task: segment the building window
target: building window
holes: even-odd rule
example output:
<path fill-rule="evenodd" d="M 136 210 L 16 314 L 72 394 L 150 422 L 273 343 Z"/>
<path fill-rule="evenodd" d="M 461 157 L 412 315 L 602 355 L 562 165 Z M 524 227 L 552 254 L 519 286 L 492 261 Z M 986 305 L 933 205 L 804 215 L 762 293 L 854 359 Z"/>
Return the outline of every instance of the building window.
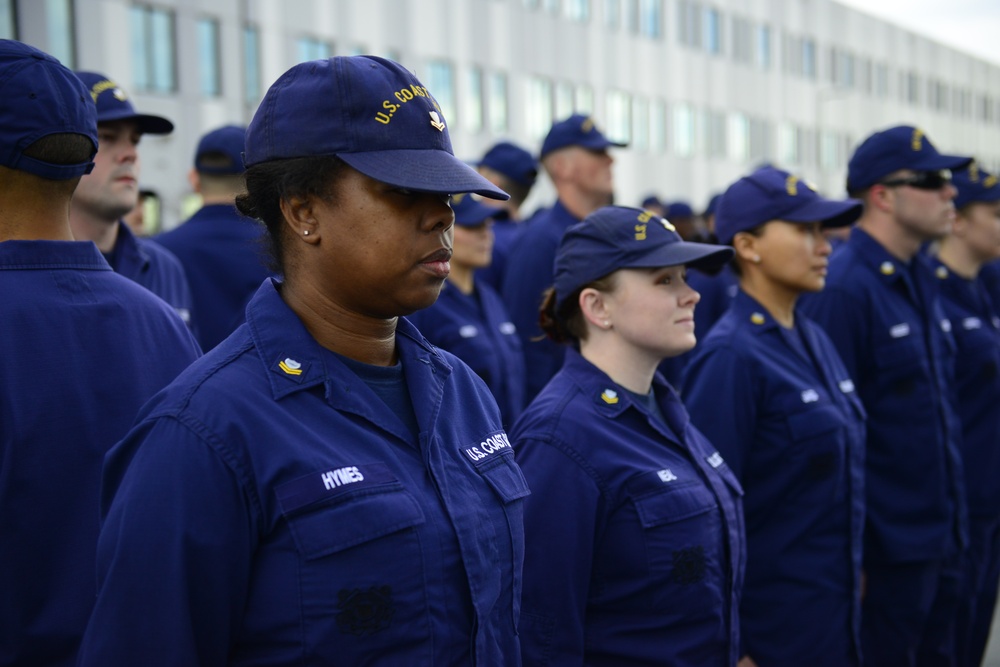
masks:
<path fill-rule="evenodd" d="M 739 113 L 731 113 L 729 119 L 728 146 L 728 154 L 730 159 L 736 162 L 745 162 L 749 159 L 750 153 L 750 124 L 749 119 L 745 114 Z"/>
<path fill-rule="evenodd" d="M 489 122 L 491 133 L 500 134 L 507 132 L 509 127 L 508 118 L 508 111 L 507 78 L 505 74 L 500 72 L 493 72 L 489 78 Z"/>
<path fill-rule="evenodd" d="M 912 104 L 918 104 L 920 100 L 920 78 L 915 72 L 909 72 L 906 77 L 906 100 Z"/>
<path fill-rule="evenodd" d="M 0 0 L 0 38 L 5 39 L 17 39 L 15 5 L 13 0 Z"/>
<path fill-rule="evenodd" d="M 772 61 L 771 30 L 770 26 L 766 25 L 760 25 L 757 31 L 757 62 L 760 67 L 765 70 L 770 69 Z"/>
<path fill-rule="evenodd" d="M 790 165 L 798 165 L 800 160 L 798 141 L 798 134 L 794 125 L 786 122 L 781 122 L 778 127 L 778 159 L 781 164 Z"/>
<path fill-rule="evenodd" d="M 157 92 L 171 92 L 176 90 L 175 39 L 174 12 L 138 5 L 130 8 L 131 48 L 135 88 L 140 91 Z"/>
<path fill-rule="evenodd" d="M 644 151 L 649 148 L 650 131 L 650 105 L 645 99 L 639 98 L 634 98 L 632 105 L 632 137 L 631 146 L 637 150 Z"/>
<path fill-rule="evenodd" d="M 554 118 L 564 118 L 573 114 L 576 109 L 574 101 L 574 88 L 571 84 L 564 82 L 555 84 L 554 99 L 555 104 L 554 111 Z"/>
<path fill-rule="evenodd" d="M 524 6 L 530 9 L 536 9 L 539 5 L 539 0 L 523 0 Z"/>
<path fill-rule="evenodd" d="M 466 78 L 465 103 L 463 109 L 463 125 L 469 132 L 478 132 L 483 128 L 484 110 L 483 97 L 484 99 L 483 76 L 481 68 L 473 66 L 468 69 Z"/>
<path fill-rule="evenodd" d="M 246 24 L 243 31 L 243 57 L 245 101 L 250 104 L 254 104 L 261 99 L 262 93 L 260 65 L 259 32 L 256 26 Z"/>
<path fill-rule="evenodd" d="M 828 170 L 837 169 L 841 164 L 841 159 L 839 153 L 840 144 L 837 133 L 823 130 L 820 134 L 820 166 Z"/>
<path fill-rule="evenodd" d="M 437 103 L 446 122 L 450 124 L 457 124 L 455 83 L 452 64 L 444 61 L 431 61 L 428 66 L 427 88 Z"/>
<path fill-rule="evenodd" d="M 604 0 L 604 14 L 605 26 L 611 30 L 615 30 L 619 28 L 621 23 L 621 0 Z"/>
<path fill-rule="evenodd" d="M 678 41 L 683 45 L 694 48 L 699 48 L 701 45 L 702 27 L 702 18 L 701 7 L 699 3 L 688 0 L 678 0 Z"/>
<path fill-rule="evenodd" d="M 705 50 L 712 54 L 722 54 L 722 22 L 721 15 L 718 9 L 707 7 L 704 13 L 704 42 Z"/>
<path fill-rule="evenodd" d="M 560 0 L 542 0 L 542 5 L 543 9 L 551 13 L 558 13 L 560 5 Z"/>
<path fill-rule="evenodd" d="M 330 58 L 333 50 L 331 44 L 318 38 L 310 37 L 300 37 L 296 42 L 296 55 L 298 62 L 306 62 L 314 60 L 324 60 Z"/>
<path fill-rule="evenodd" d="M 632 139 L 631 134 L 631 99 L 628 93 L 620 91 L 609 91 L 606 102 L 608 122 L 607 135 L 611 141 L 622 143 L 630 143 Z"/>
<path fill-rule="evenodd" d="M 734 59 L 738 62 L 750 64 L 754 61 L 753 28 L 751 23 L 748 19 L 740 17 L 733 17 L 732 22 L 732 48 L 731 52 Z"/>
<path fill-rule="evenodd" d="M 590 0 L 564 0 L 563 10 L 566 17 L 571 20 L 582 22 L 588 21 L 590 17 Z"/>
<path fill-rule="evenodd" d="M 548 133 L 553 121 L 553 103 L 552 84 L 548 79 L 533 76 L 528 79 L 526 114 L 526 123 L 529 137 L 533 140 L 540 140 Z"/>
<path fill-rule="evenodd" d="M 694 154 L 696 141 L 694 112 L 690 105 L 681 103 L 673 107 L 673 146 L 677 155 L 683 157 L 689 157 Z"/>
<path fill-rule="evenodd" d="M 591 115 L 595 112 L 594 96 L 592 88 L 589 85 L 581 84 L 576 87 L 575 94 L 575 111 L 582 114 Z"/>
<path fill-rule="evenodd" d="M 713 111 L 708 111 L 705 113 L 706 125 L 706 139 L 707 153 L 710 157 L 723 158 L 727 157 L 727 134 L 726 117 L 724 113 Z"/>
<path fill-rule="evenodd" d="M 640 33 L 652 39 L 658 39 L 663 35 L 662 26 L 662 0 L 639 0 L 639 13 Z"/>
<path fill-rule="evenodd" d="M 770 124 L 766 120 L 760 119 L 751 119 L 750 124 L 750 160 L 763 160 L 770 159 L 771 153 L 771 136 L 772 132 Z"/>
<path fill-rule="evenodd" d="M 200 93 L 206 96 L 218 96 L 221 92 L 221 72 L 219 34 L 219 23 L 213 19 L 202 19 L 197 22 L 197 38 L 199 61 Z"/>
<path fill-rule="evenodd" d="M 817 75 L 816 50 L 815 40 L 804 38 L 801 43 L 802 47 L 801 56 L 801 74 L 806 77 L 811 79 L 815 79 Z"/>
<path fill-rule="evenodd" d="M 888 82 L 889 78 L 887 65 L 883 63 L 880 63 L 875 66 L 874 73 L 874 88 L 876 96 L 884 98 L 888 96 Z"/>
<path fill-rule="evenodd" d="M 73 0 L 46 0 L 46 7 L 48 52 L 66 66 L 71 69 L 75 67 L 75 50 L 73 16 Z M 13 17 L 12 11 L 8 10 L 8 14 Z"/>
<path fill-rule="evenodd" d="M 666 148 L 666 106 L 664 102 L 660 100 L 654 100 L 650 103 L 649 114 L 650 119 L 649 128 L 649 146 L 651 151 L 655 153 L 662 153 Z"/>
<path fill-rule="evenodd" d="M 625 23 L 627 31 L 631 33 L 638 33 L 639 31 L 640 18 L 639 13 L 639 0 L 624 0 L 625 4 Z"/>

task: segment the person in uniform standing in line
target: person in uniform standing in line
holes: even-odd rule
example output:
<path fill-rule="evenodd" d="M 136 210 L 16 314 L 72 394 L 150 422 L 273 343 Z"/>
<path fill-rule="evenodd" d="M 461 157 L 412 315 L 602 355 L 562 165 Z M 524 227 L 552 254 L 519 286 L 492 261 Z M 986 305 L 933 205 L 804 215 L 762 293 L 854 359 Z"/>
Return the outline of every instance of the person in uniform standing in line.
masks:
<path fill-rule="evenodd" d="M 484 281 L 498 292 L 502 289 L 504 275 L 510 251 L 527 221 L 523 220 L 521 209 L 536 181 L 538 170 L 537 160 L 525 149 L 510 142 L 499 142 L 489 149 L 477 166 L 477 171 L 499 188 L 510 194 L 511 198 L 504 202 L 492 202 L 508 214 L 496 217 L 493 227 L 494 240 L 492 261 L 489 265 L 477 271 L 477 279 Z"/>
<path fill-rule="evenodd" d="M 491 226 L 495 219 L 506 216 L 506 211 L 482 203 L 471 196 L 457 195 L 451 200 L 455 217 L 454 252 L 451 261 L 451 271 L 438 299 L 431 307 L 415 312 L 409 319 L 432 343 L 458 356 L 484 380 L 496 399 L 506 427 L 512 425 L 524 406 L 525 367 L 520 339 L 498 294 L 476 276 L 477 270 L 490 264 L 493 245 Z"/>
<path fill-rule="evenodd" d="M 542 144 L 540 160 L 555 188 L 558 198 L 552 207 L 535 215 L 519 235 L 510 252 L 501 294 L 521 338 L 527 366 L 526 400 L 530 401 L 562 365 L 563 350 L 544 337 L 538 323 L 538 314 L 544 291 L 552 284 L 553 262 L 560 240 L 566 229 L 599 208 L 611 204 L 613 199 L 613 159 L 607 149 L 625 145 L 609 140 L 597 127 L 591 117 L 575 114 L 553 125 Z"/>
<path fill-rule="evenodd" d="M 235 209 L 235 198 L 244 191 L 242 154 L 246 129 L 240 126 L 227 125 L 208 132 L 199 141 L 189 178 L 193 191 L 201 195 L 203 205 L 194 215 L 175 229 L 154 237 L 154 241 L 171 251 L 183 265 L 193 296 L 193 319 L 200 344 L 205 351 L 212 349 L 243 322 L 245 307 L 262 282 L 270 275 L 264 256 L 266 230 L 259 222 L 242 215 Z"/>
<path fill-rule="evenodd" d="M 827 334 L 795 308 L 800 295 L 823 289 L 831 249 L 822 230 L 852 224 L 862 212 L 857 200 L 835 201 L 822 198 L 803 180 L 785 171 L 766 166 L 730 185 L 718 204 L 716 226 L 719 241 L 733 246 L 740 289 L 732 305 L 698 347 L 688 367 L 684 400 L 693 422 L 719 450 L 745 489 L 747 568 L 740 615 L 742 643 L 750 664 L 759 667 L 860 667 L 860 584 L 864 514 L 864 413 L 853 383 Z"/>
<path fill-rule="evenodd" d="M 83 81 L 97 107 L 99 147 L 94 169 L 82 178 L 73 198 L 70 213 L 70 221 L 75 239 L 93 241 L 115 271 L 145 287 L 171 305 L 190 326 L 192 322 L 192 296 L 184 270 L 177 258 L 163 247 L 143 238 L 137 238 L 122 218 L 138 204 L 140 163 L 137 149 L 143 134 L 164 135 L 173 132 L 173 124 L 167 119 L 154 115 L 137 113 L 123 89 L 102 74 L 91 72 L 76 72 L 77 76 Z"/>
<path fill-rule="evenodd" d="M 125 435 L 142 405 L 200 355 L 197 343 L 177 314 L 150 292 L 112 271 L 93 243 L 74 241 L 69 222 L 70 199 L 82 175 L 91 170 L 98 143 L 97 113 L 86 87 L 52 56 L 20 42 L 0 39 L 0 321 L 0 347 L 6 357 L 0 371 L 0 649 L 0 665 L 72 667 L 96 596 L 95 555 L 98 532 L 99 487 L 105 453 Z"/>
<path fill-rule="evenodd" d="M 957 349 L 955 364 L 955 388 L 957 411 L 962 427 L 961 445 L 969 510 L 969 545 L 963 570 L 964 582 L 956 629 L 956 664 L 960 667 L 976 667 L 981 664 L 991 629 L 1000 578 L 1000 474 L 1000 316 L 981 277 L 981 268 L 1000 257 L 1000 186 L 996 177 L 973 163 L 968 169 L 954 173 L 956 217 L 951 234 L 941 240 L 934 263 L 936 276 L 940 279 L 943 311 L 950 322 Z"/>
<path fill-rule="evenodd" d="M 732 248 L 683 242 L 668 221 L 642 209 L 605 206 L 565 232 L 556 257 L 554 288 L 547 293 L 542 312 L 543 327 L 552 339 L 570 344 L 564 365 L 517 421 L 510 437 L 532 492 L 525 505 L 524 590 L 520 631 L 525 666 L 670 665 L 674 667 L 732 667 L 740 656 L 738 610 L 744 563 L 743 526 L 739 484 L 714 446 L 691 424 L 681 401 L 656 369 L 660 359 L 686 351 L 694 345 L 693 311 L 699 296 L 684 283 L 687 266 L 718 267 L 732 258 Z"/>
<path fill-rule="evenodd" d="M 955 215 L 950 170 L 965 167 L 972 158 L 940 154 L 920 128 L 897 126 L 872 134 L 856 149 L 848 164 L 847 191 L 864 202 L 864 211 L 842 248 L 832 255 L 825 289 L 802 300 L 803 313 L 821 325 L 833 342 L 867 412 L 866 455 L 866 524 L 864 544 L 865 591 L 862 614 L 862 651 L 866 667 L 904 667 L 951 664 L 954 657 L 954 624 L 957 611 L 961 552 L 966 539 L 965 502 L 959 446 L 960 430 L 952 405 L 954 346 L 950 323 L 941 307 L 938 283 L 920 247 L 949 233 Z"/>
<path fill-rule="evenodd" d="M 430 92 L 404 67 L 379 57 L 355 56 L 305 62 L 290 68 L 270 87 L 248 128 L 245 153 L 247 193 L 236 200 L 242 213 L 265 221 L 284 277 L 265 281 L 247 307 L 247 322 L 150 403 L 127 438 L 108 457 L 98 557 L 99 594 L 81 653 L 81 667 L 116 665 L 397 665 L 519 665 L 517 625 L 523 545 L 522 504 L 528 492 L 487 385 L 457 358 L 429 344 L 403 316 L 433 304 L 450 270 L 453 219 L 448 193 L 474 192 L 500 200 L 507 196 L 453 155 L 446 121 Z"/>

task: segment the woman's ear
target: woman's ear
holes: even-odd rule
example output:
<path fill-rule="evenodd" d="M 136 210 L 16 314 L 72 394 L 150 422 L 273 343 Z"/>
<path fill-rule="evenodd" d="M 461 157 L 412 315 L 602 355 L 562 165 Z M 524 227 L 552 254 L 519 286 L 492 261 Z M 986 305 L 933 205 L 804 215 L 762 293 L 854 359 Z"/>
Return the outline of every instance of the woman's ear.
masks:
<path fill-rule="evenodd" d="M 580 292 L 579 299 L 579 306 L 585 320 L 596 328 L 608 330 L 612 327 L 611 314 L 608 302 L 608 297 L 605 293 L 593 288 L 585 288 Z"/>
<path fill-rule="evenodd" d="M 300 197 L 296 196 L 280 200 L 280 207 L 286 223 L 294 236 L 310 243 L 315 243 L 319 241 L 320 234 L 315 215 L 315 197 Z"/>
<path fill-rule="evenodd" d="M 757 248 L 759 237 L 746 232 L 739 232 L 734 236 L 732 244 L 735 250 L 737 257 L 745 264 L 755 264 L 760 262 L 760 256 Z"/>

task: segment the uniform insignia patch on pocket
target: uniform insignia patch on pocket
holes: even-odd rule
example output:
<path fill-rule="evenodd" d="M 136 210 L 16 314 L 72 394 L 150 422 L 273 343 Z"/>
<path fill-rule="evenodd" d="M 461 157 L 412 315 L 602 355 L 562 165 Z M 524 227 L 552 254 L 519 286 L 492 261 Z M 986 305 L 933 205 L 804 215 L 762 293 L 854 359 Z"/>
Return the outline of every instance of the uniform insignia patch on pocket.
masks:
<path fill-rule="evenodd" d="M 691 584 L 698 583 L 704 580 L 706 576 L 706 561 L 705 552 L 702 546 L 673 550 L 673 566 L 672 579 L 679 584 Z"/>
<path fill-rule="evenodd" d="M 341 632 L 361 637 L 371 635 L 386 629 L 390 626 L 395 609 L 390 586 L 371 586 L 367 590 L 357 589 L 343 589 L 338 592 L 339 611 L 335 619 Z"/>

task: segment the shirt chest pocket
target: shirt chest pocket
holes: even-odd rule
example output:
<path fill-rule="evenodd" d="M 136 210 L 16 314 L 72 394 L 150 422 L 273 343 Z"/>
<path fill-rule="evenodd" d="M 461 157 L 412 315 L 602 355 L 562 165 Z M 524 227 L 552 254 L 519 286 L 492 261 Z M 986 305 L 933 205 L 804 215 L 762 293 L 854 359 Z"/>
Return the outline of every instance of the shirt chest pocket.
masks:
<path fill-rule="evenodd" d="M 788 415 L 786 421 L 789 438 L 793 445 L 790 458 L 798 463 L 794 474 L 801 475 L 801 482 L 813 485 L 832 480 L 839 480 L 842 476 L 846 453 L 846 428 L 844 416 L 828 405 Z"/>
<path fill-rule="evenodd" d="M 699 608 L 711 603 L 715 595 L 705 593 L 716 590 L 724 579 L 723 528 L 717 502 L 711 490 L 702 483 L 693 482 L 682 484 L 665 484 L 663 490 L 635 497 L 633 501 L 641 528 L 646 563 L 651 580 L 662 583 L 664 587 L 672 589 L 676 601 Z"/>
<path fill-rule="evenodd" d="M 877 345 L 874 352 L 874 360 L 880 384 L 893 394 L 900 396 L 908 396 L 914 394 L 925 363 L 925 353 L 917 337 L 920 333 L 915 331 L 903 337 L 887 341 Z"/>

